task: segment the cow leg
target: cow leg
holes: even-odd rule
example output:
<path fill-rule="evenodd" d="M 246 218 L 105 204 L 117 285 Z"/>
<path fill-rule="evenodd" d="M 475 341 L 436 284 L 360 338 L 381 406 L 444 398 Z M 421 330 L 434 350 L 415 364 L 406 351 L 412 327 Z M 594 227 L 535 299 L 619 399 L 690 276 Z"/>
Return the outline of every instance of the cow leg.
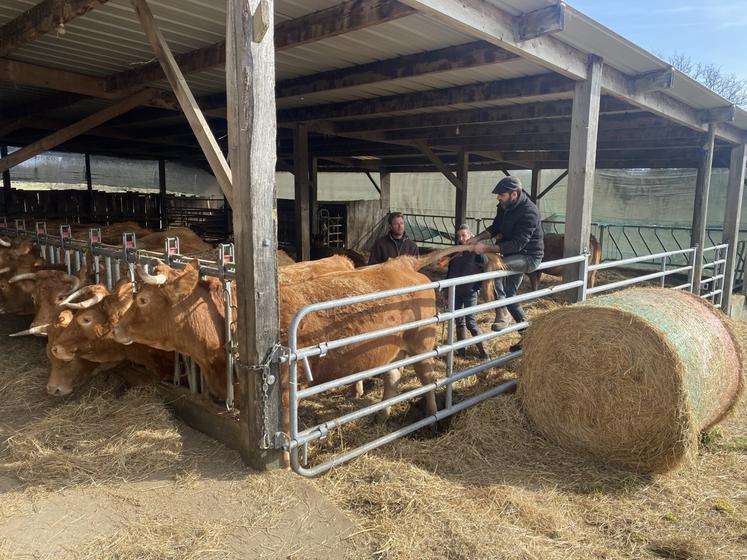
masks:
<path fill-rule="evenodd" d="M 350 394 L 351 398 L 358 399 L 363 397 L 365 393 L 363 382 L 362 380 L 357 382 L 350 386 Z"/>
<path fill-rule="evenodd" d="M 527 273 L 530 281 L 531 291 L 535 291 L 539 288 L 541 279 L 542 271 L 534 271 Z"/>
<path fill-rule="evenodd" d="M 384 387 L 383 400 L 385 400 L 396 396 L 399 394 L 398 385 L 401 375 L 401 369 L 395 368 L 383 374 Z M 386 408 L 378 412 L 376 416 L 376 422 L 383 423 L 390 417 L 391 411 L 391 407 L 386 407 Z"/>
<path fill-rule="evenodd" d="M 431 384 L 436 381 L 436 375 L 431 360 L 427 360 L 414 364 L 413 366 L 420 381 L 423 386 Z M 437 411 L 437 405 L 434 391 L 429 391 L 425 396 L 426 416 L 434 415 Z"/>

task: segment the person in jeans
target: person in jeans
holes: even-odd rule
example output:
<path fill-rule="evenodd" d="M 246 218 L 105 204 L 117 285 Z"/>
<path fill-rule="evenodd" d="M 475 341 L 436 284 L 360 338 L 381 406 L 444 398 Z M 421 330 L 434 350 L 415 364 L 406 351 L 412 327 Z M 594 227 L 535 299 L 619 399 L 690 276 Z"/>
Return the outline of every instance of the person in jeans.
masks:
<path fill-rule="evenodd" d="M 499 203 L 493 223 L 483 232 L 469 240 L 469 244 L 477 244 L 481 241 L 493 238 L 498 242 L 493 245 L 477 245 L 476 252 L 480 254 L 487 252 L 497 253 L 501 256 L 507 270 L 524 273 L 533 271 L 541 264 L 544 252 L 543 235 L 539 211 L 522 187 L 520 180 L 516 177 L 508 176 L 499 181 L 492 192 L 496 195 Z M 509 313 L 517 323 L 527 320 L 521 304 L 515 303 L 497 309 L 494 322 L 491 327 L 493 331 L 499 331 L 509 324 Z M 500 300 L 516 295 L 524 274 L 515 274 L 495 280 L 496 299 Z"/>
<path fill-rule="evenodd" d="M 386 235 L 376 240 L 372 247 L 368 264 L 371 265 L 385 262 L 391 258 L 395 258 L 402 255 L 406 255 L 419 256 L 419 251 L 417 245 L 407 237 L 405 230 L 405 223 L 403 214 L 399 212 L 391 212 L 388 217 L 389 230 Z"/>
<path fill-rule="evenodd" d="M 469 251 L 460 253 L 454 253 L 449 260 L 447 278 L 453 278 L 478 274 L 485 271 L 487 263 L 486 256 Z M 476 305 L 481 282 L 473 282 L 455 286 L 455 310 L 472 307 Z M 467 329 L 474 337 L 481 333 L 472 314 L 456 318 L 457 332 L 457 339 L 461 341 L 467 339 Z M 472 235 L 467 225 L 460 225 L 456 232 L 457 245 L 465 245 Z M 480 358 L 485 359 L 490 358 L 481 341 L 475 344 Z M 455 351 L 458 356 L 465 356 L 465 349 Z"/>

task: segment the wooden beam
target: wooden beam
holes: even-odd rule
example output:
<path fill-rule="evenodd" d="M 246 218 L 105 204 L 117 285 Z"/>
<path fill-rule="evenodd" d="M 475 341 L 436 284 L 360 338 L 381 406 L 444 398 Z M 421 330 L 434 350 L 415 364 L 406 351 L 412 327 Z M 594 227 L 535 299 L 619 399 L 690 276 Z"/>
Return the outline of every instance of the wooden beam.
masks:
<path fill-rule="evenodd" d="M 581 254 L 587 249 L 591 231 L 592 201 L 596 160 L 596 147 L 599 112 L 599 103 L 602 75 L 602 60 L 592 54 L 589 58 L 588 79 L 578 83 L 574 95 L 566 203 L 566 219 L 564 239 L 564 256 L 573 256 Z M 565 266 L 563 275 L 564 281 L 578 280 L 583 278 L 582 267 L 575 271 Z M 581 300 L 582 289 L 575 293 L 569 293 L 572 301 Z"/>
<path fill-rule="evenodd" d="M 539 191 L 541 184 L 541 170 L 538 166 L 533 166 L 531 173 L 531 192 L 530 196 L 531 200 L 536 204 L 534 205 L 539 205 Z"/>
<path fill-rule="evenodd" d="M 70 139 L 80 135 L 119 115 L 147 102 L 152 94 L 152 90 L 142 90 L 114 104 L 73 124 L 55 132 L 33 143 L 28 145 L 0 160 L 0 171 L 4 171 L 45 151 L 49 150 Z"/>
<path fill-rule="evenodd" d="M 60 27 L 77 17 L 82 16 L 108 0 L 44 0 L 18 16 L 0 28 L 0 58 L 7 56 L 16 50 L 33 41 L 40 36 Z"/>
<path fill-rule="evenodd" d="M 455 193 L 455 225 L 457 228 L 462 224 L 466 224 L 467 212 L 468 174 L 469 172 L 469 153 L 464 150 L 460 150 L 457 154 L 457 179 L 461 186 L 456 188 Z"/>
<path fill-rule="evenodd" d="M 726 263 L 724 273 L 723 295 L 721 307 L 724 312 L 729 314 L 732 294 L 735 282 L 735 275 L 737 260 L 737 247 L 739 240 L 739 235 L 743 197 L 745 186 L 745 167 L 747 163 L 747 145 L 743 144 L 732 148 L 730 156 L 730 165 L 728 183 L 726 209 L 724 224 L 724 233 L 722 242 L 729 245 L 726 256 Z"/>
<path fill-rule="evenodd" d="M 10 193 L 12 187 L 10 173 L 9 169 L 5 169 L 2 174 L 4 199 L 7 203 L 9 199 Z M 8 146 L 3 143 L 0 147 L 0 163 L 8 154 Z"/>
<path fill-rule="evenodd" d="M 319 234 L 318 219 L 319 204 L 318 199 L 318 158 L 314 157 L 309 157 L 309 184 L 310 206 L 310 214 L 309 218 L 310 224 L 310 231 L 313 236 Z"/>
<path fill-rule="evenodd" d="M 312 42 L 395 20 L 415 14 L 415 10 L 393 0 L 351 0 L 298 18 L 282 22 L 275 27 L 275 48 L 279 50 L 295 47 Z"/>
<path fill-rule="evenodd" d="M 693 277 L 695 289 L 693 293 L 700 294 L 703 262 L 703 251 L 706 240 L 707 214 L 709 201 L 710 187 L 714 155 L 715 139 L 715 124 L 710 124 L 708 132 L 705 136 L 698 163 L 691 235 L 691 246 L 697 246 L 694 261 Z"/>
<path fill-rule="evenodd" d="M 421 142 L 415 142 L 414 144 L 423 154 L 446 178 L 451 183 L 458 189 L 463 189 L 464 185 L 461 181 L 448 167 L 428 146 Z"/>
<path fill-rule="evenodd" d="M 87 98 L 88 97 L 77 94 L 67 93 L 57 93 L 23 104 L 5 108 L 3 112 L 3 119 L 0 123 L 0 138 L 21 127 L 26 118 L 38 116 L 61 108 L 69 107 Z"/>
<path fill-rule="evenodd" d="M 522 121 L 534 121 L 570 118 L 572 109 L 572 100 L 560 100 L 489 108 L 448 111 L 411 115 L 402 115 L 394 117 L 383 117 L 342 121 L 331 123 L 330 133 L 337 134 L 348 132 L 398 130 L 414 128 L 449 126 L 462 126 L 471 124 L 494 123 L 510 123 Z M 640 113 L 640 109 L 611 97 L 606 97 L 601 100 L 600 113 L 610 115 Z"/>
<path fill-rule="evenodd" d="M 181 108 L 194 132 L 197 139 L 223 193 L 230 205 L 234 208 L 231 170 L 196 101 L 167 44 L 154 19 L 146 0 L 131 0 L 144 31 L 164 71 Z"/>
<path fill-rule="evenodd" d="M 164 158 L 159 158 L 158 163 L 159 196 L 158 202 L 159 208 L 159 223 L 160 229 L 164 229 L 168 226 L 167 203 L 167 189 L 166 166 L 166 162 Z"/>
<path fill-rule="evenodd" d="M 464 104 L 498 100 L 514 100 L 529 96 L 553 95 L 560 93 L 567 93 L 573 90 L 574 82 L 563 77 L 552 74 L 494 81 L 468 85 L 367 99 L 294 109 L 281 110 L 278 120 L 285 123 L 367 116 L 383 113 L 394 113 L 419 109 L 453 106 Z"/>
<path fill-rule="evenodd" d="M 380 183 L 381 187 L 380 198 L 380 209 L 389 212 L 391 209 L 391 192 L 392 174 L 388 172 L 382 172 L 380 175 Z"/>
<path fill-rule="evenodd" d="M 675 73 L 673 67 L 667 69 L 650 72 L 635 76 L 631 80 L 631 89 L 636 94 L 641 94 L 649 92 L 671 89 L 673 86 Z"/>
<path fill-rule="evenodd" d="M 85 170 L 84 168 L 87 191 L 87 208 L 89 215 L 93 214 L 94 207 L 93 190 L 91 167 L 90 154 L 85 152 L 84 156 L 85 164 Z"/>
<path fill-rule="evenodd" d="M 588 74 L 586 53 L 548 34 L 524 41 L 517 41 L 513 32 L 513 16 L 486 0 L 400 0 L 404 3 L 442 22 L 448 26 L 511 51 L 550 70 L 576 80 L 585 80 Z M 697 110 L 660 92 L 638 93 L 631 85 L 631 78 L 623 73 L 605 65 L 602 78 L 602 91 L 695 130 L 704 131 L 707 127 L 702 123 Z M 732 143 L 742 143 L 744 136 L 734 127 L 720 125 L 717 129 L 717 136 Z M 569 18 L 587 21 L 592 25 L 598 25 L 584 14 L 566 5 L 565 10 Z"/>
<path fill-rule="evenodd" d="M 348 157 L 325 156 L 321 156 L 318 158 L 344 165 L 353 169 L 364 170 L 374 172 L 379 172 L 379 167 L 378 160 L 365 160 Z"/>
<path fill-rule="evenodd" d="M 565 25 L 565 3 L 558 2 L 557 4 L 553 5 L 520 15 L 514 18 L 513 25 L 513 30 L 514 40 L 518 42 L 526 41 L 549 33 L 558 32 L 563 30 Z"/>
<path fill-rule="evenodd" d="M 432 51 L 402 56 L 390 59 L 320 73 L 287 80 L 278 83 L 276 93 L 277 98 L 300 96 L 323 91 L 335 90 L 412 77 L 495 64 L 517 59 L 517 55 L 483 41 L 478 41 L 465 44 Z"/>
<path fill-rule="evenodd" d="M 561 175 L 556 178 L 553 182 L 540 193 L 537 196 L 537 202 L 542 198 L 548 193 L 566 177 L 568 176 L 568 170 L 565 170 Z M 536 166 L 538 172 L 541 168 L 540 166 Z"/>
<path fill-rule="evenodd" d="M 736 117 L 736 105 L 732 104 L 727 106 L 704 110 L 701 113 L 701 118 L 704 123 L 729 123 L 734 121 Z"/>
<path fill-rule="evenodd" d="M 310 261 L 310 199 L 308 136 L 308 131 L 304 124 L 297 124 L 294 130 L 294 174 L 295 198 L 296 253 L 297 261 Z"/>
<path fill-rule="evenodd" d="M 267 3 L 270 21 L 269 29 L 261 42 L 253 42 L 253 21 L 247 0 L 227 0 L 227 61 L 226 66 L 229 136 L 229 147 L 236 185 L 233 216 L 238 291 L 237 329 L 239 357 L 237 370 L 241 388 L 240 421 L 242 459 L 255 469 L 266 470 L 283 467 L 283 452 L 274 447 L 276 434 L 282 431 L 280 376 L 279 365 L 274 359 L 264 366 L 279 340 L 279 298 L 277 260 L 277 216 L 275 198 L 276 135 L 274 85 L 275 70 L 272 26 L 273 0 L 261 0 Z"/>

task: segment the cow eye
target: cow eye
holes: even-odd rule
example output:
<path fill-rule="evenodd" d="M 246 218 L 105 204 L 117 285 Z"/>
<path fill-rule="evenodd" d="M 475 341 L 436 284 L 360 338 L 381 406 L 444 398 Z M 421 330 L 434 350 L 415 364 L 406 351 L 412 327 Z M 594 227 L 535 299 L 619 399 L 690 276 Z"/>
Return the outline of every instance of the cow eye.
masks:
<path fill-rule="evenodd" d="M 89 317 L 84 315 L 79 318 L 79 321 L 82 326 L 86 326 L 91 324 L 92 323 L 92 319 Z"/>
<path fill-rule="evenodd" d="M 137 297 L 137 304 L 140 306 L 144 306 L 148 304 L 148 299 L 142 296 L 138 296 L 140 297 Z"/>

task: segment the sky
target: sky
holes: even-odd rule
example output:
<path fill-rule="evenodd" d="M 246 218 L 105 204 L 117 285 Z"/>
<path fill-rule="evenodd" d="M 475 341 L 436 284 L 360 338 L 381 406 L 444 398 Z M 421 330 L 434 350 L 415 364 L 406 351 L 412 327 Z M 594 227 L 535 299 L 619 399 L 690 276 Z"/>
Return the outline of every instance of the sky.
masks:
<path fill-rule="evenodd" d="M 664 55 L 665 59 L 676 51 L 690 55 L 694 62 L 713 63 L 720 67 L 725 74 L 735 74 L 741 79 L 747 79 L 747 0 L 567 0 L 568 4 L 652 53 Z"/>

